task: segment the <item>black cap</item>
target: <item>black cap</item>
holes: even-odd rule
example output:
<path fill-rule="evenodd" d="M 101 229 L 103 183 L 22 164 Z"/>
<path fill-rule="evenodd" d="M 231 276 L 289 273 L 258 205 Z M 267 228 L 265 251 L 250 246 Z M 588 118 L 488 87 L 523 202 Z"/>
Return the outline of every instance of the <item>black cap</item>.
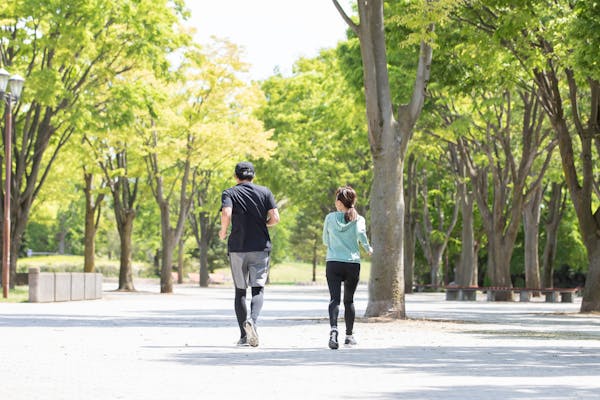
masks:
<path fill-rule="evenodd" d="M 255 172 L 253 164 L 249 162 L 241 162 L 236 165 L 235 170 L 235 175 L 241 180 L 253 179 Z"/>

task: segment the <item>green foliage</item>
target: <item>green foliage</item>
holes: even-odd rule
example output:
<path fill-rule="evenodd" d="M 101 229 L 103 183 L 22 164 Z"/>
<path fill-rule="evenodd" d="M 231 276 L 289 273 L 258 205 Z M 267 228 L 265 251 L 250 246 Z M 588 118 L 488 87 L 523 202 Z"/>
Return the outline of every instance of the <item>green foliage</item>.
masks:
<path fill-rule="evenodd" d="M 306 251 L 314 247 L 316 238 L 320 238 L 323 220 L 328 211 L 333 210 L 333 194 L 338 186 L 351 184 L 361 196 L 359 200 L 363 210 L 368 201 L 364 194 L 368 193 L 370 178 L 370 160 L 363 110 L 348 93 L 349 88 L 344 80 L 333 51 L 324 51 L 316 59 L 300 59 L 295 66 L 294 73 L 291 77 L 275 76 L 262 83 L 268 101 L 261 114 L 267 129 L 273 129 L 273 140 L 277 142 L 277 150 L 267 163 L 259 162 L 259 171 L 264 171 L 262 176 L 278 198 L 283 200 L 281 214 L 285 213 L 287 202 L 295 211 L 296 224 L 301 221 L 293 230 L 291 241 L 302 246 L 293 246 L 291 257 L 312 260 L 312 251 Z"/>
<path fill-rule="evenodd" d="M 82 166 L 98 175 L 98 162 L 113 163 L 118 152 L 128 150 L 129 165 L 108 170 L 108 176 L 138 179 L 145 184 L 150 176 L 142 159 L 153 152 L 161 156 L 159 174 L 172 189 L 187 155 L 202 172 L 199 176 L 203 192 L 193 212 L 207 212 L 216 226 L 221 191 L 232 184 L 233 165 L 242 158 L 249 158 L 257 165 L 257 182 L 273 189 L 283 221 L 271 231 L 274 246 L 272 279 L 278 281 L 282 261 L 310 261 L 315 250 L 322 261 L 324 248 L 319 244 L 323 218 L 333 207 L 332 194 L 338 185 L 352 184 L 359 193 L 359 211 L 368 217 L 371 165 L 365 119 L 360 44 L 351 30 L 348 40 L 312 59 L 299 59 L 291 76 L 274 75 L 259 86 L 241 80 L 237 74 L 247 68 L 234 44 L 222 40 L 196 46 L 178 24 L 184 16 L 182 1 L 16 0 L 0 4 L 0 46 L 4 67 L 27 78 L 18 124 L 17 144 L 32 156 L 46 150 L 43 137 L 24 144 L 25 132 L 37 132 L 39 120 L 56 129 L 46 143 L 50 151 L 41 158 L 41 168 L 28 158 L 23 164 L 25 175 L 39 180 L 32 172 L 53 164 L 40 188 L 30 187 L 37 195 L 21 248 L 52 252 L 57 251 L 57 233 L 66 234 L 66 252 L 81 254 L 83 222 Z M 409 151 L 417 155 L 430 184 L 431 214 L 441 208 L 448 217 L 452 211 L 455 182 L 444 159 L 446 152 L 444 142 L 467 136 L 483 144 L 489 140 L 474 129 L 493 119 L 504 99 L 499 94 L 531 86 L 531 70 L 546 67 L 549 59 L 556 67 L 572 66 L 580 83 L 589 77 L 599 79 L 600 7 L 597 1 L 493 0 L 462 1 L 450 0 L 429 1 L 399 0 L 385 2 L 385 18 L 391 88 L 396 105 L 408 102 L 412 89 L 419 42 L 424 39 L 435 45 L 431 79 L 425 109 Z M 160 244 L 160 215 L 147 185 L 140 186 L 133 242 L 135 260 L 150 264 Z M 571 204 L 560 227 L 556 265 L 568 264 L 577 270 L 587 270 L 587 260 Z M 97 238 L 98 268 L 114 275 L 119 249 L 111 198 L 106 197 Z M 209 256 L 210 269 L 226 267 L 225 244 L 211 237 Z M 458 224 L 448 249 L 450 264 L 459 250 Z M 511 266 L 514 273 L 522 271 L 521 247 L 517 247 Z M 298 263 L 296 272 L 306 274 L 297 281 L 310 281 L 312 272 L 310 265 Z M 160 141 L 154 149 L 144 139 L 152 128 L 159 132 Z M 561 179 L 562 170 L 556 157 L 547 179 Z M 581 114 L 588 112 L 589 94 L 579 93 Z M 428 276 L 418 247 L 416 274 Z M 472 156 L 476 166 L 485 166 L 489 161 L 481 151 Z M 57 268 L 80 270 L 79 261 L 69 260 Z M 187 231 L 186 252 L 193 254 L 196 245 Z M 182 63 L 171 67 L 169 57 L 176 51 Z M 65 146 L 59 134 L 74 132 Z M 514 134 L 509 145 L 515 150 L 519 140 Z M 481 232 L 481 218 L 476 212 L 476 231 Z M 481 255 L 485 260 L 485 237 L 481 237 Z M 107 190 L 97 178 L 97 193 Z M 288 283 L 296 281 L 291 275 L 280 279 Z M 186 140 L 190 134 L 197 137 L 192 145 Z M 552 43 L 551 53 L 541 44 Z M 140 269 L 151 276 L 152 267 Z M 515 115 L 522 116 L 515 100 Z M 570 104 L 565 104 L 565 113 L 571 114 Z M 581 150 L 575 142 L 575 155 Z"/>
<path fill-rule="evenodd" d="M 36 252 L 56 252 L 56 244 L 52 237 L 50 224 L 45 224 L 35 221 L 33 221 L 28 224 L 22 245 L 23 250 L 22 253 L 26 253 L 28 248 Z"/>
<path fill-rule="evenodd" d="M 587 272 L 589 266 L 586 249 L 582 239 L 580 231 L 578 228 L 577 218 L 572 205 L 568 204 L 563 218 L 559 227 L 557 252 L 554 266 L 555 270 L 562 265 L 567 265 L 576 271 Z"/>
<path fill-rule="evenodd" d="M 29 298 L 29 292 L 27 286 L 17 286 L 13 289 L 10 288 L 7 299 L 0 295 L 0 303 L 18 303 L 27 302 Z"/>
<path fill-rule="evenodd" d="M 584 71 L 592 78 L 596 80 L 600 80 L 600 61 L 598 58 L 598 49 L 600 45 L 600 3 L 596 1 L 577 1 L 574 8 L 574 21 L 568 28 L 568 34 L 573 40 L 573 49 L 572 56 L 575 64 L 580 70 Z"/>

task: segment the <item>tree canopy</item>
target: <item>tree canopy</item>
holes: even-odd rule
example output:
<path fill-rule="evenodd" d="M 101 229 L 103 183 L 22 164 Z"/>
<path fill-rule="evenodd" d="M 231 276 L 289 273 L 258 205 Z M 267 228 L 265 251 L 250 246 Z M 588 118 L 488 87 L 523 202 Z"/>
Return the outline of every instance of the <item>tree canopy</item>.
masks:
<path fill-rule="evenodd" d="M 600 64 L 596 53 L 600 45 L 600 6 L 596 2 L 559 0 L 454 0 L 358 1 L 350 11 L 332 2 L 348 25 L 347 39 L 311 58 L 299 58 L 290 74 L 275 73 L 261 82 L 250 82 L 243 76 L 248 67 L 238 46 L 224 39 L 198 43 L 184 25 L 189 16 L 182 1 L 17 0 L 0 4 L 0 67 L 26 77 L 25 92 L 14 108 L 11 254 L 24 254 L 25 249 L 86 254 L 86 270 L 95 268 L 90 260 L 98 253 L 116 253 L 121 260 L 119 289 L 134 290 L 131 260 L 155 261 L 163 292 L 171 292 L 176 247 L 200 273 L 201 284 L 208 285 L 208 271 L 226 264 L 224 244 L 215 239 L 221 191 L 231 185 L 234 164 L 248 159 L 257 165 L 257 183 L 270 186 L 277 200 L 283 222 L 272 230 L 275 262 L 303 261 L 315 268 L 324 262 L 321 235 L 323 217 L 333 208 L 333 194 L 338 186 L 350 184 L 358 191 L 359 212 L 367 217 L 373 247 L 368 314 L 404 317 L 404 295 L 416 283 L 443 287 L 454 279 L 469 285 L 542 286 L 565 284 L 558 271 L 586 274 L 583 311 L 600 311 L 600 197 L 597 160 L 600 155 Z M 14 279 L 17 257 L 12 257 L 11 271 Z M 573 278 L 569 284 L 583 286 L 583 281 Z"/>

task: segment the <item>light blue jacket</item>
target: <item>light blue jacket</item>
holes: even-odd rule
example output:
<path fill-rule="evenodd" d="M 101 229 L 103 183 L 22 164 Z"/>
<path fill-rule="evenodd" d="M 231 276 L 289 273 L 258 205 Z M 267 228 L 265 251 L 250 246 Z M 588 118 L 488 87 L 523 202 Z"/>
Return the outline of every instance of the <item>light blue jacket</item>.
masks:
<path fill-rule="evenodd" d="M 328 214 L 325 219 L 323 230 L 323 242 L 327 247 L 326 261 L 335 261 L 360 263 L 360 259 L 359 242 L 367 252 L 372 254 L 372 249 L 369 243 L 366 233 L 366 228 L 365 219 L 359 215 L 355 221 L 346 222 L 344 218 L 344 213 L 335 211 Z"/>

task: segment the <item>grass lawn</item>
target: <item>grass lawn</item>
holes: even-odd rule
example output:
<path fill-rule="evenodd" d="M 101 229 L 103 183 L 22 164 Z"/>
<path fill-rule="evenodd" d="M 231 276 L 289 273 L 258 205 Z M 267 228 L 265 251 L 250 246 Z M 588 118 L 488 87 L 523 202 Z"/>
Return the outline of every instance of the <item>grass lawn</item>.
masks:
<path fill-rule="evenodd" d="M 316 280 L 313 282 L 313 269 L 312 264 L 297 262 L 283 262 L 272 266 L 270 271 L 269 282 L 271 284 L 283 285 L 306 284 L 326 284 L 325 271 L 325 263 L 317 265 L 315 274 Z M 360 283 L 367 283 L 370 272 L 370 262 L 363 262 L 361 264 Z M 221 268 L 214 271 L 225 276 L 230 276 L 230 272 L 229 268 Z"/>
<path fill-rule="evenodd" d="M 316 269 L 316 280 L 313 282 L 313 264 L 297 262 L 284 262 L 272 266 L 270 273 L 270 284 L 279 285 L 295 285 L 326 284 L 324 263 L 318 265 Z M 17 272 L 28 272 L 29 267 L 37 267 L 44 272 L 60 271 L 75 272 L 81 272 L 83 268 L 83 256 L 69 256 L 54 255 L 49 256 L 22 258 L 17 261 Z M 8 298 L 0 297 L 0 303 L 10 302 L 15 303 L 28 301 L 28 286 L 16 286 L 16 288 L 9 291 Z M 99 272 L 113 276 L 118 276 L 119 260 L 97 259 L 96 265 Z M 361 283 L 367 283 L 370 272 L 370 262 L 362 261 L 361 266 Z M 220 273 L 229 278 L 230 272 L 228 267 L 215 270 L 215 273 Z M 134 268 L 144 269 L 149 267 L 139 263 L 134 263 Z"/>
<path fill-rule="evenodd" d="M 30 267 L 39 267 L 41 272 L 52 272 L 56 271 L 65 272 L 83 272 L 84 256 L 68 255 L 50 255 L 46 256 L 24 257 L 17 260 L 17 272 L 27 273 Z M 106 276 L 118 276 L 120 262 L 118 258 L 110 259 L 96 257 L 95 262 L 96 272 L 102 273 Z M 132 264 L 134 274 L 136 275 L 141 271 L 149 270 L 152 267 L 143 263 L 134 261 Z"/>
<path fill-rule="evenodd" d="M 0 296 L 0 303 L 8 303 L 6 302 L 14 303 L 27 302 L 29 294 L 28 290 L 28 286 L 16 286 L 15 289 L 10 289 L 7 298 Z"/>
<path fill-rule="evenodd" d="M 316 278 L 313 282 L 313 269 L 312 264 L 299 262 L 284 262 L 272 265 L 270 273 L 270 284 L 290 285 L 299 284 L 325 284 L 325 265 L 323 261 L 317 266 L 315 274 Z M 20 258 L 17 262 L 17 271 L 25 273 L 32 267 L 38 267 L 43 272 L 59 271 L 64 272 L 83 272 L 83 256 L 59 255 Z M 115 258 L 111 260 L 96 258 L 96 272 L 100 272 L 106 277 L 110 276 L 114 277 L 118 276 L 119 260 Z M 133 262 L 134 280 L 140 276 L 152 277 L 152 266 L 137 262 Z M 361 264 L 361 283 L 367 282 L 370 272 L 370 262 L 364 260 Z M 213 271 L 229 278 L 230 274 L 229 267 L 217 269 Z M 186 274 L 195 274 L 198 263 L 193 261 L 194 270 L 185 269 Z"/>

